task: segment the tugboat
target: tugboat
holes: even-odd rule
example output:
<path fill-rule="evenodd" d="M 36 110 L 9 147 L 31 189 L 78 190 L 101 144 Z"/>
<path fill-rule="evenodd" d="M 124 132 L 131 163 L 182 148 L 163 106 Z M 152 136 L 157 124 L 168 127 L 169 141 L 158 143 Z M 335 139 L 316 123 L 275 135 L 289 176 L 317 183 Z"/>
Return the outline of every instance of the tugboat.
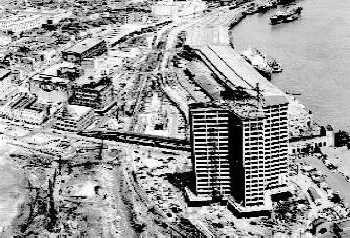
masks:
<path fill-rule="evenodd" d="M 300 6 L 295 6 L 287 8 L 285 11 L 279 11 L 274 15 L 271 17 L 270 18 L 271 24 L 274 25 L 276 24 L 290 22 L 296 20 L 300 15 L 303 8 Z"/>

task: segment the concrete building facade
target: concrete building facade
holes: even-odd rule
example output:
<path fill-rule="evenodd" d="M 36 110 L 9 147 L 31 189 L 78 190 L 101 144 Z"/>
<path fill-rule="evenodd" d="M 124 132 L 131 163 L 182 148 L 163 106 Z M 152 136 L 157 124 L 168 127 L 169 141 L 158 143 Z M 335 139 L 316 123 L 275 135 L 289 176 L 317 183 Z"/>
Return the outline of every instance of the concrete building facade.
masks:
<path fill-rule="evenodd" d="M 209 103 L 198 103 L 190 106 L 190 121 L 193 165 L 195 180 L 194 194 L 188 197 L 194 201 L 212 200 L 212 192 L 217 186 L 224 200 L 228 200 L 228 207 L 239 214 L 255 214 L 268 213 L 272 208 L 271 195 L 288 191 L 287 182 L 289 138 L 288 113 L 288 101 L 284 93 L 270 83 L 243 60 L 232 48 L 224 46 L 208 46 L 198 48 L 198 54 L 212 71 L 218 75 L 219 83 L 226 86 L 226 91 L 221 94 L 221 98 Z M 222 165 L 224 169 L 219 171 L 216 184 L 212 182 L 210 171 Z M 207 132 L 210 127 L 211 133 Z M 213 147 L 212 139 L 215 143 Z"/>
<path fill-rule="evenodd" d="M 52 127 L 56 129 L 68 131 L 77 132 L 81 131 L 91 124 L 94 118 L 94 113 L 92 109 L 88 107 L 83 106 L 71 105 L 65 105 L 60 111 L 55 114 L 55 122 Z"/>
<path fill-rule="evenodd" d="M 113 87 L 111 80 L 107 77 L 100 77 L 97 79 L 92 78 L 84 79 L 86 78 L 79 79 L 73 84 L 71 90 L 71 94 L 69 98 L 69 103 L 71 104 L 85 106 L 93 108 L 97 110 L 101 110 L 111 105 L 114 100 L 114 96 Z"/>
<path fill-rule="evenodd" d="M 107 52 L 107 43 L 103 40 L 101 40 L 93 38 L 89 38 L 87 39 L 82 41 L 77 43 L 77 44 L 63 51 L 62 52 L 62 58 L 66 61 L 75 63 L 79 63 L 85 58 L 91 57 L 98 56 L 106 52 Z"/>
<path fill-rule="evenodd" d="M 231 193 L 231 185 L 228 136 L 229 136 L 229 112 L 226 110 L 216 106 L 203 107 L 202 105 L 192 105 L 190 111 L 190 120 L 191 132 L 193 167 L 195 175 L 195 192 L 197 196 L 203 200 L 211 199 L 214 193 L 228 197 Z"/>
<path fill-rule="evenodd" d="M 190 120 L 193 166 L 195 177 L 195 191 L 198 201 L 211 200 L 215 194 L 220 194 L 226 201 L 232 196 L 233 200 L 243 207 L 269 207 L 269 200 L 267 196 L 277 190 L 286 186 L 288 145 L 288 126 L 287 113 L 288 103 L 273 105 L 269 105 L 265 102 L 260 108 L 244 105 L 192 104 L 190 108 Z"/>
<path fill-rule="evenodd" d="M 278 102 L 273 102 L 273 99 L 269 98 L 268 102 L 263 106 L 263 112 L 267 117 L 267 121 L 264 134 L 265 152 L 266 165 L 267 186 L 271 189 L 277 189 L 282 186 L 286 186 L 286 179 L 288 166 L 287 161 L 289 146 L 288 113 L 288 103 L 285 98 L 277 98 Z"/>

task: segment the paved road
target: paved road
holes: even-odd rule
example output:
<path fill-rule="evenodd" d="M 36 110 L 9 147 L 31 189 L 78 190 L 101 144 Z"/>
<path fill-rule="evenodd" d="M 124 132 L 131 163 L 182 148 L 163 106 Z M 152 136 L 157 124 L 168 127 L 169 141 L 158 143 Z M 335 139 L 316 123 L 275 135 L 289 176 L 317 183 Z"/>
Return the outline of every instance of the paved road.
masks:
<path fill-rule="evenodd" d="M 326 181 L 333 191 L 339 191 L 339 192 L 344 199 L 344 203 L 350 204 L 350 182 L 346 181 L 344 176 L 335 171 L 330 170 L 319 160 L 313 157 L 309 157 L 309 158 L 302 159 L 302 161 L 307 163 L 314 167 L 318 170 L 323 174 L 326 175 Z"/>

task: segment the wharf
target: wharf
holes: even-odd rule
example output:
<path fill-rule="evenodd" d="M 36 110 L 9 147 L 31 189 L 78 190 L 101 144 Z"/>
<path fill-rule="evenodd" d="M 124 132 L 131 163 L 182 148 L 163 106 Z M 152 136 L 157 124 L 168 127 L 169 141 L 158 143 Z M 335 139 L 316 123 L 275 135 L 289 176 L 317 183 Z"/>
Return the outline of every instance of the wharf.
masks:
<path fill-rule="evenodd" d="M 248 90 L 251 95 L 256 96 L 256 86 L 259 85 L 260 92 L 265 99 L 273 97 L 273 101 L 279 100 L 279 102 L 282 100 L 287 102 L 286 94 L 267 80 L 267 79 L 262 76 L 250 65 L 243 59 L 241 55 L 230 46 L 220 46 L 208 45 L 195 48 L 196 52 L 200 55 L 205 64 L 212 70 L 225 85 L 234 90 L 238 88 Z"/>

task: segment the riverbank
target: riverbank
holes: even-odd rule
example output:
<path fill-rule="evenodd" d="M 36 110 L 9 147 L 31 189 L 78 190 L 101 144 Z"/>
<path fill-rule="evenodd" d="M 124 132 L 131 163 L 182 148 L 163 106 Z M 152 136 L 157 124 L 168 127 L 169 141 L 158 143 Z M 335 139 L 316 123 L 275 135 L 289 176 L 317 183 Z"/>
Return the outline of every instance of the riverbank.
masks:
<path fill-rule="evenodd" d="M 338 0 L 331 2 L 324 0 L 303 0 L 296 3 L 304 8 L 299 20 L 290 23 L 271 26 L 268 18 L 275 13 L 275 8 L 263 14 L 255 14 L 244 18 L 241 22 L 231 29 L 232 41 L 235 47 L 239 51 L 252 47 L 260 49 L 265 53 L 272 56 L 278 60 L 284 68 L 283 73 L 272 77 L 272 83 L 285 91 L 296 91 L 298 100 L 309 107 L 313 112 L 315 120 L 321 124 L 331 124 L 336 130 L 341 129 L 349 130 L 350 126 L 350 107 L 348 107 L 350 83 L 347 77 L 350 73 L 350 69 L 347 64 L 350 58 L 350 37 L 346 22 L 350 21 L 350 17 L 347 13 L 350 9 L 350 3 Z"/>

